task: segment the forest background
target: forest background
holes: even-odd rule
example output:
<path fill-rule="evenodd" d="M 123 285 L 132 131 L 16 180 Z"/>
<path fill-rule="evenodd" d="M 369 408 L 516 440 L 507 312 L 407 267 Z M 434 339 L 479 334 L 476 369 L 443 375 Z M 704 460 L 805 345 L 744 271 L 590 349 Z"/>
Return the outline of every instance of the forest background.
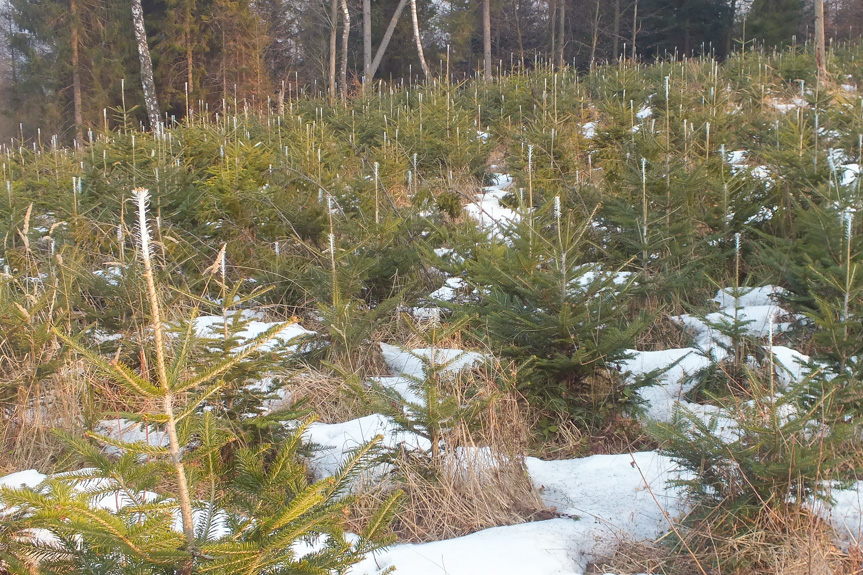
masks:
<path fill-rule="evenodd" d="M 769 48 L 808 41 L 813 34 L 814 0 L 145 0 L 141 2 L 160 112 L 167 123 L 201 111 L 212 115 L 222 110 L 279 109 L 301 93 L 353 94 L 375 81 L 413 82 L 427 74 L 459 80 L 482 70 L 496 74 L 545 62 L 587 69 L 599 63 L 623 57 L 649 61 L 657 57 L 711 53 L 721 59 L 732 50 L 758 43 Z M 138 51 L 129 0 L 7 0 L 3 6 L 0 60 L 0 138 L 57 138 L 64 144 L 83 137 L 89 129 L 112 127 L 130 118 L 146 127 Z M 863 27 L 863 4 L 854 0 L 825 0 L 825 25 L 828 42 L 857 36 Z M 417 37 L 427 66 L 421 61 Z"/>

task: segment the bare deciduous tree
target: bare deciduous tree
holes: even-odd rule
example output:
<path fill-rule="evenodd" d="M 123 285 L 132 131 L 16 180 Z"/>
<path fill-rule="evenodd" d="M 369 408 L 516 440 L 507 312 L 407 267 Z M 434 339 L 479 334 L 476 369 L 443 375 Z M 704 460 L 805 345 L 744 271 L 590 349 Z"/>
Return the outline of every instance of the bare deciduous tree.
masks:
<path fill-rule="evenodd" d="M 413 29 L 418 55 L 424 76 L 427 80 L 430 76 L 430 72 L 424 56 L 417 13 L 416 0 L 410 0 Z"/>
<path fill-rule="evenodd" d="M 350 29 L 350 15 L 347 0 L 341 0 L 343 19 L 342 46 L 342 56 L 339 83 L 340 81 L 340 91 L 342 98 L 346 98 L 347 94 L 347 76 L 348 54 L 348 49 Z"/>
<path fill-rule="evenodd" d="M 133 23 L 140 63 L 142 85 L 146 110 L 151 130 L 157 130 L 160 122 L 160 115 L 154 80 L 152 63 L 145 28 L 141 0 L 131 0 L 131 7 Z"/>
<path fill-rule="evenodd" d="M 372 80 L 382 60 L 384 54 L 393 35 L 394 31 L 404 7 L 407 5 L 408 0 L 400 0 L 392 17 L 379 46 L 376 52 L 369 71 L 367 75 L 368 81 Z"/>
<path fill-rule="evenodd" d="M 483 0 L 483 19 L 482 23 L 483 27 L 483 43 L 484 65 L 484 74 L 486 79 L 490 79 L 492 75 L 491 33 L 490 0 Z"/>
<path fill-rule="evenodd" d="M 824 10 L 824 0 L 815 0 L 815 46 L 816 68 L 818 82 L 823 83 L 827 78 L 826 54 L 825 37 Z"/>
<path fill-rule="evenodd" d="M 336 92 L 336 67 L 337 35 L 338 13 L 339 0 L 332 0 L 330 14 L 331 26 L 329 48 L 329 67 L 328 90 L 330 101 L 334 103 Z"/>
<path fill-rule="evenodd" d="M 364 89 L 367 82 L 371 81 L 371 72 L 373 56 L 372 50 L 371 5 L 371 0 L 363 0 L 363 73 L 362 84 Z"/>

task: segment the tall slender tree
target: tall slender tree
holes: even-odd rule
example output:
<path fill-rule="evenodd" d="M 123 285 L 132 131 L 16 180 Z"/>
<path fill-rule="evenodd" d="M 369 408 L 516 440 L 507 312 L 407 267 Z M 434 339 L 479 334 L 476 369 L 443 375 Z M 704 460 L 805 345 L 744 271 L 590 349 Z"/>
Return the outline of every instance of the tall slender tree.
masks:
<path fill-rule="evenodd" d="M 148 120 L 151 130 L 157 131 L 160 123 L 160 115 L 153 73 L 153 69 L 145 27 L 141 0 L 131 0 L 131 9 L 136 42 L 140 63 L 141 73 L 140 73 L 145 104 Z"/>
<path fill-rule="evenodd" d="M 339 0 L 331 0 L 330 16 L 331 24 L 329 48 L 329 64 L 328 91 L 331 103 L 334 102 L 336 94 L 336 80 L 337 38 L 338 18 Z"/>
<path fill-rule="evenodd" d="M 564 66 L 565 35 L 566 11 L 566 0 L 560 0 L 560 3 L 558 13 L 558 50 L 556 56 L 558 68 Z"/>
<path fill-rule="evenodd" d="M 418 55 L 425 79 L 429 79 L 431 74 L 424 55 L 417 13 L 416 0 L 410 0 L 411 8 L 412 21 L 415 41 Z"/>
<path fill-rule="evenodd" d="M 483 44 L 484 66 L 484 74 L 486 79 L 491 79 L 492 75 L 491 20 L 490 0 L 483 0 L 483 17 L 482 21 L 483 31 Z"/>
<path fill-rule="evenodd" d="M 350 15 L 347 0 L 341 0 L 342 13 L 343 19 L 342 44 L 342 53 L 340 73 L 340 92 L 343 99 L 347 97 L 347 77 L 348 55 L 349 45 L 350 23 Z"/>
<path fill-rule="evenodd" d="M 372 48 L 372 29 L 371 6 L 371 0 L 363 0 L 363 71 L 362 84 L 364 89 L 366 84 L 371 81 L 371 73 L 373 57 Z"/>
<path fill-rule="evenodd" d="M 80 62 L 79 53 L 79 30 L 80 22 L 78 17 L 78 13 L 76 0 L 69 0 L 69 19 L 71 54 L 74 120 L 75 126 L 75 141 L 78 146 L 83 145 L 83 112 Z"/>
<path fill-rule="evenodd" d="M 817 78 L 819 83 L 825 82 L 827 78 L 825 35 L 824 0 L 815 0 L 815 49 Z"/>
<path fill-rule="evenodd" d="M 388 46 L 392 38 L 402 12 L 407 4 L 409 0 L 400 0 L 395 10 L 376 52 L 367 75 L 369 81 L 371 82 L 379 67 Z"/>

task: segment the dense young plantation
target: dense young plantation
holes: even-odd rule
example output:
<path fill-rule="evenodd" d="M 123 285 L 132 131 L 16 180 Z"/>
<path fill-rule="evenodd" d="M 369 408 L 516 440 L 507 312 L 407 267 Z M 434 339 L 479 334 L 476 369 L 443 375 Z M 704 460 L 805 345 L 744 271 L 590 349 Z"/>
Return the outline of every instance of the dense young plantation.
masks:
<path fill-rule="evenodd" d="M 738 53 L 721 65 L 706 59 L 598 67 L 589 74 L 547 69 L 481 81 L 384 87 L 344 102 L 289 98 L 282 115 L 253 113 L 237 103 L 148 134 L 121 115 L 117 131 L 87 133 L 84 146 L 66 150 L 47 135 L 2 146 L 0 326 L 0 573 L 464 573 L 850 573 L 859 570 L 863 483 L 858 482 L 863 379 L 860 168 L 863 151 L 863 50 L 838 45 L 829 53 L 830 80 L 818 84 L 811 52 Z"/>

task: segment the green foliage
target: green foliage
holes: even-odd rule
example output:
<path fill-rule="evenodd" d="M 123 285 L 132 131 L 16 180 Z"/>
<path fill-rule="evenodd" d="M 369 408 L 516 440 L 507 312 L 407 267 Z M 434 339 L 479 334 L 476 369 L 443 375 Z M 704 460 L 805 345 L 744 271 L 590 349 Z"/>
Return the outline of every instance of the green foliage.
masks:
<path fill-rule="evenodd" d="M 571 413 L 590 422 L 600 421 L 605 411 L 615 409 L 617 388 L 599 402 L 612 401 L 599 410 L 593 409 L 588 378 L 626 356 L 624 352 L 647 322 L 644 317 L 630 318 L 627 295 L 636 279 L 604 271 L 584 259 L 588 248 L 583 236 L 590 222 L 576 223 L 570 215 L 551 218 L 550 203 L 536 214 L 522 210 L 522 220 L 509 235 L 512 245 L 495 241 L 476 248 L 474 256 L 465 263 L 465 279 L 477 290 L 478 298 L 463 311 L 476 316 L 475 330 L 494 353 L 519 363 L 519 383 L 528 397 L 555 411 Z"/>
<path fill-rule="evenodd" d="M 287 568 L 309 573 L 340 573 L 369 552 L 391 541 L 385 533 L 401 495 L 396 491 L 377 510 L 357 542 L 348 542 L 341 527 L 345 511 L 353 504 L 346 491 L 375 443 L 369 443 L 356 450 L 336 475 L 309 485 L 299 454 L 306 423 L 296 428 L 280 446 L 266 445 L 239 450 L 228 480 L 219 474 L 232 469 L 211 468 L 201 479 L 212 481 L 210 500 L 202 502 L 196 514 L 196 533 L 201 552 L 197 555 L 195 573 L 278 573 Z M 47 480 L 38 490 L 3 488 L 0 492 L 2 503 L 15 507 L 15 514 L 3 518 L 0 531 L 4 536 L 3 559 L 9 566 L 22 565 L 38 557 L 40 573 L 80 572 L 98 574 L 169 573 L 188 558 L 181 533 L 175 529 L 176 507 L 171 499 L 153 492 L 170 467 L 156 461 L 143 461 L 138 454 L 127 450 L 117 460 L 84 440 L 68 437 L 71 446 L 93 467 Z M 210 424 L 197 429 L 199 443 L 190 459 L 212 458 L 226 442 L 212 435 L 215 418 L 204 416 Z M 39 540 L 24 534 L 34 527 L 43 531 Z M 306 553 L 299 541 L 311 547 Z"/>
<path fill-rule="evenodd" d="M 117 433 L 88 433 L 86 439 L 68 434 L 65 439 L 78 458 L 92 467 L 54 477 L 38 490 L 4 488 L 0 493 L 3 504 L 17 509 L 14 518 L 4 517 L 0 533 L 12 535 L 12 545 L 3 551 L 12 565 L 34 559 L 50 573 L 85 569 L 100 573 L 129 573 L 161 571 L 236 573 L 282 572 L 286 565 L 312 573 L 341 572 L 379 544 L 399 494 L 395 493 L 374 516 L 366 534 L 355 544 L 347 543 L 341 529 L 350 502 L 348 487 L 373 445 L 368 443 L 357 450 L 336 475 L 308 486 L 305 468 L 299 458 L 305 425 L 299 425 L 286 435 L 286 414 L 265 413 L 264 396 L 245 392 L 248 386 L 259 381 L 273 363 L 263 360 L 247 366 L 246 360 L 262 359 L 257 351 L 291 324 L 280 323 L 249 341 L 239 341 L 238 334 L 249 322 L 231 309 L 252 299 L 237 296 L 242 283 L 228 289 L 223 248 L 213 269 L 220 272 L 223 336 L 208 340 L 203 361 L 195 361 L 194 313 L 172 346 L 167 345 L 154 278 L 146 210 L 148 196 L 145 190 L 136 190 L 142 259 L 152 319 L 155 382 L 146 369 L 137 370 L 117 358 L 110 361 L 54 327 L 49 331 L 109 378 L 130 398 L 135 411 L 123 415 L 134 422 L 130 440 L 117 413 Z M 299 540 L 322 537 L 323 547 L 302 556 L 292 545 Z M 49 537 L 14 536 L 38 525 Z M 112 457 L 87 439 L 95 441 L 119 455 Z M 178 511 L 182 533 L 175 527 Z"/>
<path fill-rule="evenodd" d="M 756 38 L 769 47 L 786 45 L 792 43 L 792 36 L 797 33 L 802 19 L 804 2 L 800 0 L 755 0 L 752 5 L 750 15 L 747 21 L 747 35 Z"/>
<path fill-rule="evenodd" d="M 750 372 L 747 387 L 750 391 L 749 399 L 726 402 L 712 415 L 702 415 L 680 406 L 672 422 L 652 424 L 651 431 L 661 443 L 663 452 L 680 464 L 691 477 L 676 482 L 685 487 L 693 498 L 694 508 L 685 520 L 687 548 L 697 550 L 723 570 L 734 568 L 757 569 L 763 560 L 745 553 L 738 556 L 717 556 L 711 551 L 717 537 L 739 538 L 759 528 L 759 516 L 788 512 L 788 507 L 799 508 L 815 501 L 830 501 L 830 487 L 853 477 L 843 453 L 843 447 L 855 425 L 854 421 L 834 422 L 824 418 L 839 406 L 835 394 L 823 395 L 815 404 L 808 401 L 809 382 L 803 382 L 776 394 L 773 379 L 763 379 Z"/>
<path fill-rule="evenodd" d="M 453 356 L 450 350 L 442 350 L 439 343 L 459 333 L 465 328 L 469 318 L 463 318 L 446 326 L 432 325 L 426 330 L 414 329 L 414 333 L 421 337 L 427 346 L 426 353 L 414 356 L 422 362 L 423 372 L 421 377 L 410 375 L 403 376 L 409 380 L 408 391 L 414 398 L 407 397 L 396 389 L 380 383 L 373 383 L 372 390 L 378 397 L 377 407 L 380 412 L 391 417 L 402 429 L 427 439 L 430 443 L 432 460 L 437 461 L 446 445 L 446 440 L 457 429 L 470 429 L 475 426 L 478 414 L 493 398 L 481 396 L 469 375 L 461 373 L 454 364 L 460 361 L 462 353 Z"/>
<path fill-rule="evenodd" d="M 645 30 L 640 41 L 644 45 L 641 49 L 646 55 L 663 57 L 666 53 L 677 53 L 687 55 L 713 50 L 721 57 L 726 53 L 726 44 L 735 15 L 732 6 L 726 0 L 677 0 L 672 2 L 648 1 L 639 6 L 639 12 L 644 13 Z"/>

